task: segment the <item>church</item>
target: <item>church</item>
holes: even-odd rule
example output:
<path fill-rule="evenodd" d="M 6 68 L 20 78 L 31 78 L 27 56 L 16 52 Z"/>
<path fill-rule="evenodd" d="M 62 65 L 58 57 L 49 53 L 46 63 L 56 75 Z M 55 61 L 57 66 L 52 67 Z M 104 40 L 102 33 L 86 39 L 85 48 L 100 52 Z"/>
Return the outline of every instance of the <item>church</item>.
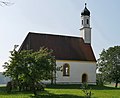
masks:
<path fill-rule="evenodd" d="M 53 51 L 53 55 L 55 56 L 56 60 L 56 65 L 58 69 L 57 70 L 55 74 L 56 80 L 55 80 L 57 84 L 80 84 L 84 82 L 86 82 L 89 84 L 96 84 L 96 60 L 91 44 L 91 36 L 90 17 L 90 12 L 87 8 L 85 3 L 85 7 L 84 9 L 81 13 L 81 22 L 80 33 L 81 37 L 68 36 L 49 34 L 37 33 L 33 32 L 29 32 L 19 49 L 20 51 L 23 50 L 31 50 L 37 51 L 43 46 L 49 49 L 52 49 Z M 46 81 L 49 82 L 51 81 Z"/>

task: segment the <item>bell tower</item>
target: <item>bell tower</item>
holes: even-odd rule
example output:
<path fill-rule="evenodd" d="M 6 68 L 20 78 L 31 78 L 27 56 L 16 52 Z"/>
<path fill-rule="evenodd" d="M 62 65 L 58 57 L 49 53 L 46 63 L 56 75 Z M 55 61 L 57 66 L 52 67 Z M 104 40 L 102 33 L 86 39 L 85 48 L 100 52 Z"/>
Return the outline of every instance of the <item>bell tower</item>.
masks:
<path fill-rule="evenodd" d="M 87 5 L 85 2 L 85 7 L 83 11 L 81 13 L 81 24 L 80 31 L 82 38 L 83 36 L 84 42 L 85 43 L 91 44 L 91 33 L 90 20 L 90 12 L 87 8 L 86 5 Z"/>

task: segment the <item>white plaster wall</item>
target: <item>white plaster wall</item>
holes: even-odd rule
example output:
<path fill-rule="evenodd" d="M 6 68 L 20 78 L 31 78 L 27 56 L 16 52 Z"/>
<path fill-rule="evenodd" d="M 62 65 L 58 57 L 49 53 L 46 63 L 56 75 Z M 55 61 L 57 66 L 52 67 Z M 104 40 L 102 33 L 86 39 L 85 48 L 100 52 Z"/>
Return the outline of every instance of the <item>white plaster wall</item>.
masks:
<path fill-rule="evenodd" d="M 82 28 L 80 31 L 80 35 L 84 40 L 85 43 L 91 43 L 91 28 Z"/>
<path fill-rule="evenodd" d="M 88 76 L 88 83 L 91 84 L 96 84 L 96 63 L 94 62 L 90 62 L 78 61 L 74 62 L 76 61 L 62 61 L 58 60 L 60 61 L 57 60 L 57 66 L 63 66 L 64 63 L 68 63 L 70 66 L 70 76 L 63 76 L 63 72 L 59 71 L 58 70 L 56 74 L 57 80 L 56 78 L 56 83 L 67 83 L 72 84 L 76 83 L 80 84 L 82 81 L 82 76 L 85 72 Z"/>
<path fill-rule="evenodd" d="M 91 28 L 84 28 L 85 32 L 84 33 L 84 39 L 85 43 L 91 43 Z"/>

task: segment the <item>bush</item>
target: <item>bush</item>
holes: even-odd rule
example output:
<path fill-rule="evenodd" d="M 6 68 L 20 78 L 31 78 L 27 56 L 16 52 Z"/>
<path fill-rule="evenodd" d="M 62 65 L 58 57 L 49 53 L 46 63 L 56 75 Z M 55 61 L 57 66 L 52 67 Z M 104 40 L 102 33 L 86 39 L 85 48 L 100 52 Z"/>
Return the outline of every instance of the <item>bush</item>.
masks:
<path fill-rule="evenodd" d="M 105 82 L 104 81 L 102 74 L 98 73 L 97 72 L 96 79 L 97 77 L 96 81 L 97 85 L 103 86 Z"/>
<path fill-rule="evenodd" d="M 91 98 L 91 97 L 93 94 L 91 90 L 91 87 L 89 90 L 88 85 L 87 83 L 83 83 L 82 86 L 82 90 L 84 93 L 86 98 Z"/>

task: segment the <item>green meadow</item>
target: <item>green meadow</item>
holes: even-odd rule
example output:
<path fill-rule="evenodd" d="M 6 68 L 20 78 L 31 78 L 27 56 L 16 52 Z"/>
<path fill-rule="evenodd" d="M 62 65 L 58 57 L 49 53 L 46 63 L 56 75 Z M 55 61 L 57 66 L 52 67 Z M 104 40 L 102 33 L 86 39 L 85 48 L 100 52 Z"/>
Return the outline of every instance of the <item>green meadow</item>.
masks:
<path fill-rule="evenodd" d="M 85 95 L 82 91 L 80 87 L 80 85 L 54 85 L 50 86 L 52 85 L 47 85 L 47 88 L 46 86 L 45 91 L 39 92 L 38 91 L 39 95 L 40 96 L 34 97 L 35 96 L 31 93 L 33 92 L 24 92 L 14 91 L 8 94 L 6 91 L 6 90 L 5 86 L 0 86 L 0 98 L 86 98 L 84 97 Z M 90 86 L 88 87 L 92 88 L 92 94 L 93 92 L 92 98 L 120 98 L 120 87 L 118 88 L 116 88 L 108 86 Z"/>

